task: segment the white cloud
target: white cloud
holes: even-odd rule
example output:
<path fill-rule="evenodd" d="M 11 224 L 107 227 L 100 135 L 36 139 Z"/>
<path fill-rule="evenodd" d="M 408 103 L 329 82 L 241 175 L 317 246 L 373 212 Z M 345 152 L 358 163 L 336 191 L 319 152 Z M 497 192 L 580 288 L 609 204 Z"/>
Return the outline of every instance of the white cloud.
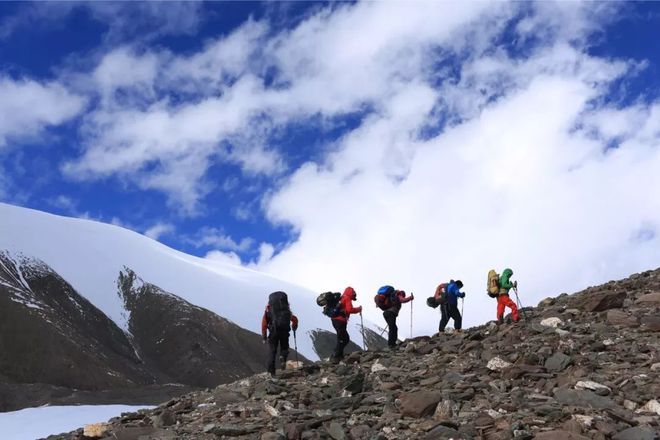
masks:
<path fill-rule="evenodd" d="M 205 227 L 200 230 L 194 239 L 188 240 L 197 247 L 210 246 L 216 247 L 224 251 L 235 251 L 244 252 L 249 250 L 253 246 L 254 242 L 253 238 L 246 237 L 237 242 L 231 236 L 227 235 L 221 230 L 217 228 Z"/>
<path fill-rule="evenodd" d="M 118 175 L 140 187 L 163 191 L 183 213 L 196 213 L 209 190 L 228 176 L 209 176 L 207 170 L 215 160 L 240 166 L 245 175 L 277 177 L 264 202 L 269 221 L 291 226 L 299 236 L 278 254 L 272 245 L 262 243 L 255 267 L 320 291 L 355 286 L 371 320 L 381 320 L 377 310 L 368 303 L 380 284 L 390 283 L 415 292 L 421 300 L 448 278 L 462 278 L 467 288 L 466 321 L 470 325 L 494 318 L 495 304 L 484 295 L 487 270 L 512 266 L 520 283 L 523 303 L 530 305 L 547 296 L 657 265 L 660 221 L 660 202 L 651 189 L 660 185 L 659 104 L 616 107 L 602 99 L 613 81 L 644 66 L 587 55 L 584 44 L 619 7 L 574 3 L 425 3 L 416 9 L 398 2 L 368 2 L 327 7 L 289 31 L 273 32 L 267 23 L 250 21 L 230 35 L 211 42 L 198 53 L 185 56 L 125 50 L 134 64 L 147 66 L 138 84 L 140 102 L 115 100 L 102 104 L 85 120 L 85 154 L 65 167 L 66 172 L 88 179 Z M 352 112 L 361 112 L 361 124 L 331 144 L 318 146 L 328 154 L 286 175 L 287 158 L 268 141 L 288 124 L 318 118 L 325 122 Z M 237 253 L 255 245 L 215 230 L 198 241 L 230 252 L 211 251 L 206 258 L 241 263 Z M 519 53 L 513 54 L 498 45 L 502 30 L 523 9 L 526 15 L 513 36 Z M 428 308 L 418 306 L 417 331 L 431 333 L 438 322 Z M 444 130 L 420 136 L 425 126 L 443 127 L 442 119 L 449 121 Z M 109 89 L 136 86 L 110 82 Z M 244 215 L 243 204 L 233 212 Z"/>
<path fill-rule="evenodd" d="M 41 135 L 46 128 L 64 123 L 79 114 L 83 108 L 85 101 L 82 97 L 75 95 L 57 83 L 42 83 L 28 79 L 15 80 L 11 78 L 0 76 L 0 125 L 0 149 L 11 142 L 27 139 L 34 139 Z"/>
<path fill-rule="evenodd" d="M 208 260 L 220 262 L 224 264 L 228 263 L 239 266 L 241 265 L 241 260 L 239 256 L 234 252 L 223 252 L 216 250 L 207 253 L 204 258 Z"/>
<path fill-rule="evenodd" d="M 153 239 L 156 240 L 165 235 L 173 233 L 175 229 L 174 225 L 169 223 L 159 222 L 144 231 L 144 235 Z"/>

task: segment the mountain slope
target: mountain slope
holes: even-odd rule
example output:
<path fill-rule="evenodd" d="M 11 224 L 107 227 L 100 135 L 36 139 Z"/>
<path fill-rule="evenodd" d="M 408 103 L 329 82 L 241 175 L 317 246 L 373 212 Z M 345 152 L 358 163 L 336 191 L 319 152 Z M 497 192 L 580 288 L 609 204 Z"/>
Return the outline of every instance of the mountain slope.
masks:
<path fill-rule="evenodd" d="M 135 438 L 139 436 L 200 440 L 222 438 L 253 439 L 386 439 L 589 440 L 658 440 L 660 434 L 660 269 L 588 289 L 577 294 L 545 299 L 537 308 L 525 308 L 521 323 L 498 325 L 494 322 L 456 334 L 416 338 L 405 342 L 397 352 L 381 351 L 354 352 L 340 366 L 319 363 L 283 373 L 274 381 L 263 373 L 207 392 L 195 392 L 164 403 L 154 410 L 121 415 L 105 426 L 97 426 L 106 438 Z M 49 438 L 53 440 L 82 439 L 83 430 Z"/>
<path fill-rule="evenodd" d="M 197 306 L 207 309 L 245 329 L 260 333 L 260 321 L 269 293 L 276 290 L 287 291 L 294 312 L 302 318 L 298 335 L 298 349 L 309 359 L 318 359 L 309 332 L 318 328 L 333 332 L 329 319 L 324 319 L 314 301 L 317 293 L 249 269 L 195 257 L 176 251 L 142 235 L 119 227 L 86 220 L 67 218 L 0 203 L 0 249 L 15 255 L 21 254 L 41 260 L 71 285 L 73 289 L 97 307 L 123 330 L 128 331 L 130 312 L 125 307 L 124 301 L 117 293 L 117 276 L 126 266 L 138 274 L 140 278 Z M 352 331 L 352 338 L 359 346 L 363 345 L 358 332 Z"/>

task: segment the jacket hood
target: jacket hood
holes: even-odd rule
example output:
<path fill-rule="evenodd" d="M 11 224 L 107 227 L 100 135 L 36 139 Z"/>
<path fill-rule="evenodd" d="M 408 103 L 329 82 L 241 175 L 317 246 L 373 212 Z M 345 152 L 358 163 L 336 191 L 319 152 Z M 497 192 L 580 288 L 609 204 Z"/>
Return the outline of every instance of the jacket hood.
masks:
<path fill-rule="evenodd" d="M 513 271 L 509 268 L 507 268 L 503 271 L 502 276 L 507 277 L 509 277 L 513 275 Z"/>
<path fill-rule="evenodd" d="M 356 294 L 355 291 L 352 287 L 348 286 L 344 291 L 343 296 L 347 296 L 351 298 L 352 298 L 357 295 Z"/>

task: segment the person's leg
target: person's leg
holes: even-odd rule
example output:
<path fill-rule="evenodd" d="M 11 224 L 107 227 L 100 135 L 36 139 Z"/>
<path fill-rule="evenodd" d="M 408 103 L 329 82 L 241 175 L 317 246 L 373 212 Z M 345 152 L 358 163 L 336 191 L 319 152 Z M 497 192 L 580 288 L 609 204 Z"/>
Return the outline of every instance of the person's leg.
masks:
<path fill-rule="evenodd" d="M 506 300 L 504 299 L 509 297 L 505 295 L 499 295 L 497 299 L 497 320 L 502 322 L 504 313 Z"/>
<path fill-rule="evenodd" d="M 343 352 L 350 339 L 349 335 L 347 331 L 347 323 L 342 321 L 332 320 L 333 326 L 337 333 L 337 342 L 333 356 L 336 361 L 343 359 Z"/>
<path fill-rule="evenodd" d="M 271 375 L 275 375 L 275 361 L 277 353 L 278 343 L 276 337 L 272 333 L 268 336 L 269 354 L 267 364 L 267 370 Z"/>
<path fill-rule="evenodd" d="M 450 305 L 450 315 L 451 317 L 454 321 L 454 328 L 457 330 L 461 330 L 462 326 L 462 317 L 458 308 L 458 304 L 454 304 Z"/>
<path fill-rule="evenodd" d="M 389 329 L 388 336 L 388 347 L 395 347 L 398 339 L 398 329 L 396 324 L 396 320 L 397 316 L 396 314 L 390 311 L 384 311 L 383 315 L 387 323 Z"/>
<path fill-rule="evenodd" d="M 448 322 L 450 317 L 449 314 L 448 305 L 446 302 L 445 304 L 441 304 L 440 308 L 441 312 L 441 319 L 439 325 L 438 331 L 442 334 L 444 331 Z"/>
<path fill-rule="evenodd" d="M 280 355 L 279 359 L 280 363 L 280 369 L 285 370 L 286 368 L 286 362 L 288 358 L 289 350 L 289 332 L 281 332 L 279 337 Z"/>
<path fill-rule="evenodd" d="M 509 296 L 505 296 L 504 299 L 505 297 L 504 305 L 510 308 L 511 310 L 512 320 L 515 322 L 519 321 L 518 308 L 516 304 L 513 300 L 511 300 Z"/>

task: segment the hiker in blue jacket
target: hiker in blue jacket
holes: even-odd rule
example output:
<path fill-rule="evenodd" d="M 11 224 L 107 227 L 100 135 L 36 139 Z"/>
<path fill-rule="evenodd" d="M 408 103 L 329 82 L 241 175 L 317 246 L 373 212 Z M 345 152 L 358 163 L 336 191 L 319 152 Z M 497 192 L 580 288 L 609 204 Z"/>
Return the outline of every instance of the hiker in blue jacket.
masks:
<path fill-rule="evenodd" d="M 465 293 L 459 291 L 463 286 L 462 280 L 455 280 L 457 281 L 452 281 L 445 287 L 445 293 L 447 300 L 444 304 L 440 304 L 442 317 L 439 326 L 439 334 L 443 334 L 450 318 L 454 319 L 454 327 L 456 331 L 460 332 L 462 327 L 462 317 L 458 308 L 458 298 L 465 298 Z"/>

